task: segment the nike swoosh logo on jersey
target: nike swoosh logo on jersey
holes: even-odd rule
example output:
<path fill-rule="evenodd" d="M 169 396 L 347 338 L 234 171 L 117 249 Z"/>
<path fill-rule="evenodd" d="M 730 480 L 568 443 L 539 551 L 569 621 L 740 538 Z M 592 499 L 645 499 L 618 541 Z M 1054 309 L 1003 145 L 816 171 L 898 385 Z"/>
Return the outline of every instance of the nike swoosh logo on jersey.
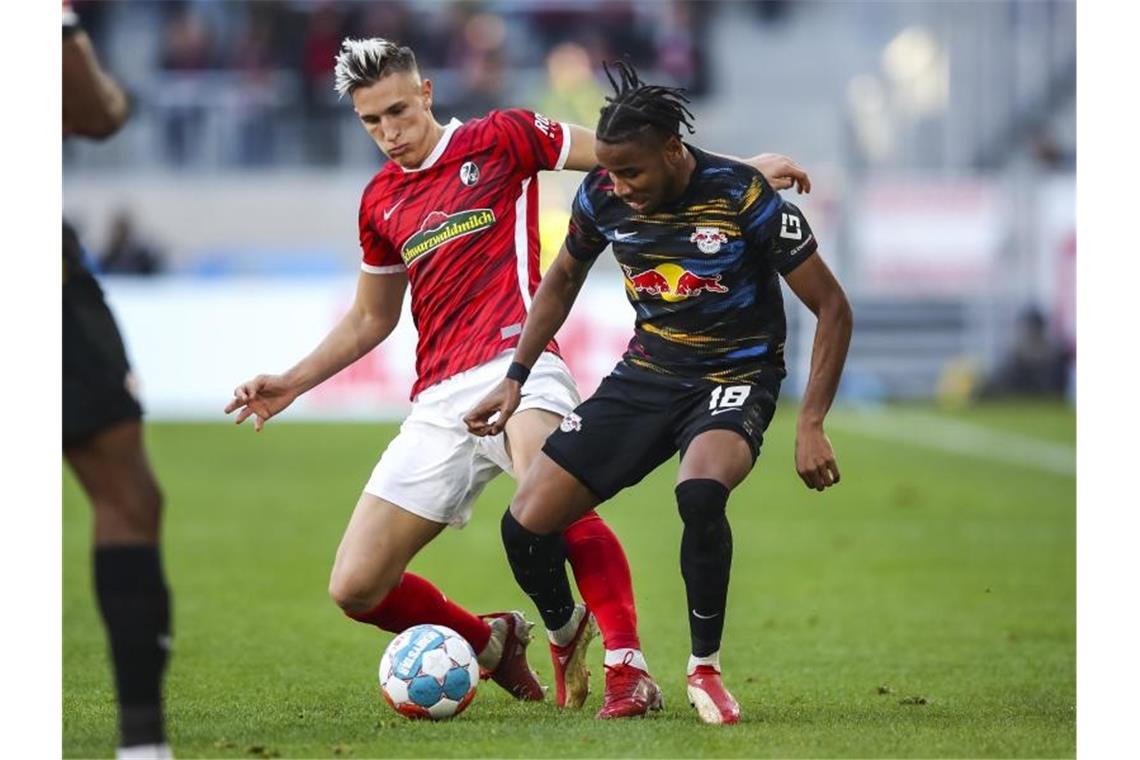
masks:
<path fill-rule="evenodd" d="M 710 615 L 703 615 L 699 613 L 694 609 L 691 611 L 694 616 L 700 619 L 707 620 L 713 619 L 719 615 L 719 613 L 714 613 Z"/>
<path fill-rule="evenodd" d="M 386 222 L 389 218 L 402 203 L 404 199 L 402 199 L 389 209 L 383 212 L 383 217 Z"/>
<path fill-rule="evenodd" d="M 729 408 L 720 409 L 716 410 L 711 413 L 711 416 L 715 416 L 720 413 L 734 411 L 740 411 L 742 407 L 733 407 Z"/>
<path fill-rule="evenodd" d="M 638 233 L 632 232 L 623 233 L 617 230 L 614 230 L 614 236 L 616 240 L 621 241 L 633 237 Z"/>

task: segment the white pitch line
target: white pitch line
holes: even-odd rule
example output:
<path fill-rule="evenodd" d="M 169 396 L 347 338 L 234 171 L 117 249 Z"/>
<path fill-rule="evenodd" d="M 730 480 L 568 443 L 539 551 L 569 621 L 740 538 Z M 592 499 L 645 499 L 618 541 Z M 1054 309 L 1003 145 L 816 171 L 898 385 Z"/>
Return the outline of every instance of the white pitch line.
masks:
<path fill-rule="evenodd" d="M 1074 447 L 1037 438 L 917 412 L 888 412 L 877 411 L 848 413 L 835 415 L 831 422 L 847 432 L 879 439 L 906 442 L 933 449 L 993 462 L 997 461 L 1065 475 L 1076 475 L 1076 451 Z"/>

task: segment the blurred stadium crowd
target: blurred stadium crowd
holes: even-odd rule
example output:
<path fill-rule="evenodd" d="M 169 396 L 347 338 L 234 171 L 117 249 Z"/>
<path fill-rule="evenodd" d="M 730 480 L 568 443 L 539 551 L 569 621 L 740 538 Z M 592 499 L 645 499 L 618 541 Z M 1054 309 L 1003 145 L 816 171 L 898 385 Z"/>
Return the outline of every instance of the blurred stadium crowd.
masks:
<path fill-rule="evenodd" d="M 698 99 L 709 98 L 733 120 L 770 119 L 773 108 L 798 131 L 806 120 L 828 137 L 838 124 L 850 144 L 839 159 L 850 166 L 1001 166 L 1022 143 L 1048 165 L 1071 165 L 1076 136 L 1049 119 L 1072 104 L 1075 78 L 1074 3 L 1056 0 L 905 3 L 763 0 L 739 3 L 684 0 L 507 0 L 436 2 L 432 0 L 257 0 L 76 0 L 75 7 L 110 68 L 131 89 L 136 109 L 129 149 L 92 154 L 70 145 L 66 156 L 75 164 L 164 164 L 193 169 L 297 164 L 338 165 L 356 157 L 342 134 L 353 114 L 337 102 L 331 86 L 332 57 L 344 36 L 384 36 L 413 47 L 424 71 L 437 81 L 437 111 L 464 119 L 507 104 L 542 107 L 556 117 L 590 123 L 601 99 L 596 80 L 601 61 L 625 56 L 656 80 L 684 86 Z M 765 134 L 783 137 L 784 131 L 765 122 Z"/>
<path fill-rule="evenodd" d="M 641 3 L 619 0 L 598 3 L 345 1 L 341 0 L 263 0 L 259 2 L 231 2 L 223 0 L 79 0 L 74 5 L 100 50 L 105 50 L 111 67 L 131 86 L 145 114 L 161 131 L 161 150 L 148 158 L 179 166 L 209 165 L 256 166 L 286 161 L 328 165 L 344 160 L 340 125 L 352 118 L 332 90 L 333 60 L 343 37 L 383 36 L 413 47 L 422 68 L 440 83 L 437 110 L 464 119 L 515 102 L 521 86 L 523 98 L 566 110 L 564 117 L 588 123 L 595 117 L 600 99 L 596 87 L 584 86 L 600 61 L 624 55 L 640 67 L 654 70 L 699 96 L 709 88 L 707 67 L 701 52 L 707 37 L 704 10 L 693 2 Z M 232 125 L 234 139 L 215 151 L 211 134 Z M 761 18 L 770 16 L 776 4 L 764 4 Z"/>

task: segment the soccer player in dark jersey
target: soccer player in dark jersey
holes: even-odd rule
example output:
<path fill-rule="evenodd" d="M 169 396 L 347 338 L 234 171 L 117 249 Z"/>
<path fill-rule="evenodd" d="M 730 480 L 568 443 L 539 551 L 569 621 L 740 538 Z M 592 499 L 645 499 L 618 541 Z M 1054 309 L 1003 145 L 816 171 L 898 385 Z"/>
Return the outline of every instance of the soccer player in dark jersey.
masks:
<path fill-rule="evenodd" d="M 65 221 L 63 228 L 62 354 L 63 453 L 94 509 L 94 581 L 98 604 L 109 638 L 119 712 L 119 758 L 150 758 L 171 757 L 164 733 L 161 693 L 170 633 L 170 601 L 159 552 L 161 493 L 144 448 L 140 422 L 142 410 L 133 392 L 130 369 L 122 339 L 97 282 L 84 265 L 81 248 L 74 230 Z M 116 133 L 129 116 L 128 100 L 120 87 L 100 66 L 92 46 L 69 3 L 63 3 L 62 78 L 62 134 L 101 139 Z"/>
<path fill-rule="evenodd" d="M 237 413 L 237 423 L 254 416 L 257 429 L 301 395 L 375 348 L 395 327 L 407 289 L 419 335 L 412 412 L 380 459 L 358 501 L 336 555 L 329 587 L 331 596 L 349 617 L 394 633 L 421 622 L 447 625 L 470 641 L 483 668 L 518 698 L 541 699 L 543 694 L 525 661 L 528 628 L 518 612 L 477 616 L 446 597 L 430 580 L 404 570 L 413 557 L 447 526 L 463 527 L 483 486 L 501 472 L 524 473 L 546 437 L 579 402 L 576 387 L 552 340 L 536 354 L 528 395 L 502 435 L 477 439 L 467 431 L 461 415 L 503 376 L 538 284 L 537 173 L 542 170 L 591 169 L 596 163 L 593 131 L 520 109 L 493 111 L 484 118 L 439 124 L 432 113 L 433 82 L 421 77 L 412 50 L 377 38 L 344 41 L 336 66 L 337 91 L 350 97 L 362 125 L 390 160 L 365 188 L 358 216 L 362 259 L 356 304 L 318 347 L 283 375 L 262 375 L 239 386 L 225 411 Z M 595 513 L 588 512 L 566 530 L 567 554 L 584 601 L 549 634 L 558 706 L 581 707 L 589 689 L 584 648 L 598 626 L 604 639 L 607 663 L 605 697 L 599 717 L 642 715 L 650 706 L 640 686 L 645 680 L 628 564 L 617 537 Z M 786 183 L 807 178 L 784 157 L 756 157 L 756 163 Z M 640 663 L 636 673 L 621 664 Z"/>
<path fill-rule="evenodd" d="M 567 240 L 536 294 L 506 379 L 464 418 L 473 434 L 494 434 L 507 424 L 524 390 L 528 369 L 565 319 L 594 260 L 609 243 L 624 273 L 626 293 L 636 313 L 635 335 L 621 361 L 592 396 L 563 419 L 528 472 L 502 522 L 503 539 L 516 580 L 537 605 L 548 629 L 562 625 L 574 606 L 565 574 L 562 530 L 576 518 L 640 480 L 679 450 L 681 459 L 675 498 L 684 525 L 681 553 L 692 648 L 687 670 L 689 698 L 706 723 L 736 723 L 740 707 L 722 683 L 719 660 L 733 542 L 725 511 L 728 495 L 752 470 L 784 376 L 785 318 L 778 275 L 818 317 L 810 374 L 796 429 L 796 470 L 807 486 L 821 491 L 839 482 L 840 474 L 822 424 L 838 385 L 851 334 L 853 316 L 843 291 L 817 252 L 815 237 L 799 209 L 782 199 L 757 170 L 682 142 L 679 126 L 692 128 L 683 90 L 641 84 L 633 68 L 619 61 L 615 95 L 608 98 L 596 130 L 599 165 L 586 176 L 576 196 Z"/>

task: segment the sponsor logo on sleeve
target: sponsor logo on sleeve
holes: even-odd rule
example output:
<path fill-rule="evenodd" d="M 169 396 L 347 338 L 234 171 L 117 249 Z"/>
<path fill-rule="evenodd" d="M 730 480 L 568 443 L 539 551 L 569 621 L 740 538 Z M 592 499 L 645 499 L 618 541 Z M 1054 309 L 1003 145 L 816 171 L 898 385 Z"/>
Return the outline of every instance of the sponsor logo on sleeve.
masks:
<path fill-rule="evenodd" d="M 553 126 L 552 122 L 542 114 L 536 112 L 534 115 L 534 124 L 536 128 L 548 138 L 554 138 Z"/>
<path fill-rule="evenodd" d="M 802 236 L 801 220 L 796 214 L 782 213 L 780 237 L 793 240 L 800 240 Z"/>

